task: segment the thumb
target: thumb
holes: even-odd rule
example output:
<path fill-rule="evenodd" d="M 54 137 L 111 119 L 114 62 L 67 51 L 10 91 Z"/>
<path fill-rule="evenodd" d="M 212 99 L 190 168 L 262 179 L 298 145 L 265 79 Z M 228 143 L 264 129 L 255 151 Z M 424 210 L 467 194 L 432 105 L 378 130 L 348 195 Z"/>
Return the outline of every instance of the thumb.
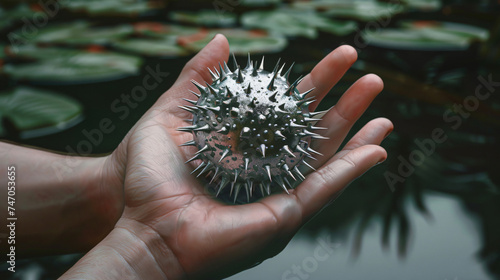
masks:
<path fill-rule="evenodd" d="M 223 34 L 217 34 L 203 49 L 186 64 L 179 76 L 174 86 L 178 85 L 182 87 L 188 86 L 191 90 L 196 88 L 189 82 L 193 79 L 202 84 L 205 82 L 211 83 L 212 80 L 209 72 L 207 68 L 213 69 L 215 67 L 220 63 L 227 60 L 229 56 L 229 45 L 227 40 Z"/>

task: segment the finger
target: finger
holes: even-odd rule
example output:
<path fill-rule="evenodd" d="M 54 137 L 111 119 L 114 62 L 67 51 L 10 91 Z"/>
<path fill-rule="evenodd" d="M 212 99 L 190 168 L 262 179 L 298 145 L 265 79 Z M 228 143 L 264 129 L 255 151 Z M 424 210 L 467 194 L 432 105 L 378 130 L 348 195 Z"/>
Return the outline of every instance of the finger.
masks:
<path fill-rule="evenodd" d="M 344 148 L 333 156 L 331 160 L 335 160 L 343 156 L 352 150 L 361 147 L 365 145 L 380 145 L 383 140 L 391 133 L 394 127 L 391 121 L 385 118 L 377 118 L 369 122 L 359 131 L 354 135 L 344 147 Z"/>
<path fill-rule="evenodd" d="M 316 88 L 306 97 L 314 96 L 317 101 L 311 104 L 309 108 L 312 112 L 314 110 L 322 99 L 341 78 L 350 67 L 357 59 L 357 51 L 352 47 L 347 45 L 343 45 L 334 50 L 316 65 L 309 75 L 307 75 L 298 86 L 298 91 L 303 92 L 312 88 Z"/>
<path fill-rule="evenodd" d="M 383 81 L 376 75 L 372 74 L 368 74 L 357 81 L 345 92 L 337 104 L 324 116 L 322 120 L 318 122 L 316 126 L 321 127 L 326 127 L 326 130 L 318 131 L 314 131 L 330 139 L 314 141 L 310 146 L 315 150 L 324 155 L 319 157 L 317 161 L 310 162 L 315 167 L 321 166 L 334 155 L 352 126 L 365 111 L 374 99 L 383 89 Z"/>
<path fill-rule="evenodd" d="M 305 181 L 297 188 L 295 193 L 302 212 L 303 222 L 306 221 L 317 212 L 332 199 L 351 182 L 364 173 L 379 162 L 383 161 L 387 157 L 387 153 L 382 147 L 375 145 L 365 145 L 350 151 L 341 157 L 330 162 L 315 172 L 307 176 Z"/>
<path fill-rule="evenodd" d="M 185 97 L 196 97 L 189 92 L 189 90 L 197 92 L 196 87 L 191 82 L 192 79 L 203 85 L 206 82 L 211 83 L 212 80 L 208 68 L 212 69 L 221 62 L 227 60 L 229 55 L 229 45 L 227 39 L 221 34 L 217 34 L 206 46 L 185 65 L 174 85 L 164 94 L 160 98 L 157 103 L 161 106 L 164 105 L 168 105 L 171 107 L 176 107 L 180 104 L 186 103 L 180 98 Z"/>

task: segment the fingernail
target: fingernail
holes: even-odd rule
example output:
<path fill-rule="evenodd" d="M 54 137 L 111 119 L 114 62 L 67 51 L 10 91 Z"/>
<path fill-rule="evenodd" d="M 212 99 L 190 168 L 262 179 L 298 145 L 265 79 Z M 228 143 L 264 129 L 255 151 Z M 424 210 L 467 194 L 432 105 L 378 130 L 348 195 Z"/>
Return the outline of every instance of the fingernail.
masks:
<path fill-rule="evenodd" d="M 392 133 L 393 129 L 390 129 L 386 134 L 384 137 L 384 140 L 386 138 Z"/>
<path fill-rule="evenodd" d="M 211 40 L 210 41 L 210 42 L 214 40 L 216 38 L 214 37 L 218 37 L 216 36 L 220 34 L 218 33 L 216 34 L 215 34 Z"/>
<path fill-rule="evenodd" d="M 383 159 L 382 157 L 382 159 L 378 161 L 376 165 L 378 165 L 384 162 L 385 162 L 386 158 L 385 156 Z"/>

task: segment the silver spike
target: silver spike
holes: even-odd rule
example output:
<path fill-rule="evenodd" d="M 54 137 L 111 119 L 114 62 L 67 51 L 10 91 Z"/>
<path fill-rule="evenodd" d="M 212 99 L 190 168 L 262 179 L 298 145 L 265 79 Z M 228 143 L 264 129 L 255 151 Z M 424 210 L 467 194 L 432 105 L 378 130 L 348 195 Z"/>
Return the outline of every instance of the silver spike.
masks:
<path fill-rule="evenodd" d="M 219 189 L 217 191 L 216 196 L 218 196 L 222 190 L 226 187 L 229 182 L 229 179 L 227 177 L 223 176 L 220 183 L 219 184 Z"/>
<path fill-rule="evenodd" d="M 187 132 L 191 132 L 197 128 L 197 126 L 195 125 L 192 126 L 184 127 L 177 128 L 177 131 Z"/>
<path fill-rule="evenodd" d="M 196 144 L 197 143 L 193 140 L 186 142 L 180 145 L 181 146 L 195 146 Z"/>
<path fill-rule="evenodd" d="M 281 75 L 282 71 L 284 68 L 286 64 L 285 62 L 280 69 L 279 68 L 278 75 Z"/>
<path fill-rule="evenodd" d="M 261 144 L 260 146 L 260 150 L 259 150 L 262 155 L 262 158 L 265 158 L 265 154 L 266 148 L 265 144 Z"/>
<path fill-rule="evenodd" d="M 297 145 L 296 148 L 298 151 L 310 156 L 310 154 L 299 145 Z"/>
<path fill-rule="evenodd" d="M 264 182 L 265 188 L 268 196 L 269 195 L 271 194 L 271 183 L 269 182 Z"/>
<path fill-rule="evenodd" d="M 236 81 L 238 83 L 243 83 L 244 81 L 241 70 L 238 66 L 237 70 L 238 74 Z"/>
<path fill-rule="evenodd" d="M 238 69 L 239 68 L 239 64 L 238 66 L 234 53 L 234 51 L 231 56 L 234 68 L 234 69 Z"/>
<path fill-rule="evenodd" d="M 205 146 L 196 152 L 195 155 L 200 154 L 208 150 L 210 150 L 209 146 L 207 145 L 205 145 Z"/>
<path fill-rule="evenodd" d="M 316 169 L 309 164 L 304 160 L 301 161 L 301 162 L 308 167 L 314 171 L 316 171 Z"/>
<path fill-rule="evenodd" d="M 255 77 L 258 75 L 257 68 L 257 62 L 256 60 L 254 67 L 253 66 L 252 76 Z"/>
<path fill-rule="evenodd" d="M 232 72 L 227 65 L 228 64 L 224 61 L 223 63 L 224 67 L 224 72 L 225 70 L 226 74 L 232 74 Z"/>
<path fill-rule="evenodd" d="M 219 133 L 223 133 L 227 132 L 227 128 L 225 127 L 223 127 L 215 132 Z"/>
<path fill-rule="evenodd" d="M 272 182 L 271 172 L 271 168 L 270 165 L 265 165 L 265 167 L 264 165 L 265 169 L 270 181 Z"/>
<path fill-rule="evenodd" d="M 313 148 L 307 147 L 307 151 L 308 151 L 315 154 L 322 156 L 323 156 L 323 154 L 312 149 Z"/>
<path fill-rule="evenodd" d="M 288 145 L 285 145 L 282 147 L 284 151 L 288 153 L 290 156 L 295 158 L 296 156 L 291 150 Z"/>
<path fill-rule="evenodd" d="M 308 126 L 301 125 L 296 123 L 292 121 L 291 121 L 289 125 L 290 127 L 295 128 L 305 128 Z"/>
<path fill-rule="evenodd" d="M 245 70 L 249 69 L 252 65 L 251 60 L 250 53 L 248 53 L 247 64 L 247 65 L 244 70 Z"/>
<path fill-rule="evenodd" d="M 221 76 L 220 75 L 219 71 L 218 71 L 216 66 L 214 66 L 214 69 L 217 76 Z M 220 66 L 220 63 L 219 64 Z"/>
<path fill-rule="evenodd" d="M 327 130 L 328 128 L 323 127 L 319 127 L 311 126 L 310 129 L 319 130 Z"/>
<path fill-rule="evenodd" d="M 197 104 L 197 101 L 189 100 L 191 99 L 182 98 L 182 100 L 186 101 L 194 105 Z"/>
<path fill-rule="evenodd" d="M 234 176 L 235 174 L 233 182 L 236 182 L 238 178 L 239 173 L 239 169 L 235 169 L 235 172 Z"/>
<path fill-rule="evenodd" d="M 250 193 L 249 186 L 246 184 L 244 184 L 244 186 L 246 193 L 247 198 L 247 202 L 250 202 Z"/>
<path fill-rule="evenodd" d="M 235 192 L 233 204 L 234 202 L 235 204 L 240 190 L 241 188 L 241 183 L 237 183 L 235 186 Z"/>
<path fill-rule="evenodd" d="M 198 177 L 202 175 L 204 173 L 210 169 L 211 169 L 211 162 L 209 161 L 203 169 L 196 177 Z"/>
<path fill-rule="evenodd" d="M 200 98 L 201 96 L 201 95 L 191 90 L 188 91 L 190 92 L 196 96 L 196 97 Z"/>
<path fill-rule="evenodd" d="M 248 171 L 249 161 L 250 161 L 249 158 L 244 158 L 245 167 L 245 171 Z"/>
<path fill-rule="evenodd" d="M 272 73 L 277 75 L 278 73 L 279 64 L 281 59 L 280 57 L 278 60 L 278 61 L 273 70 Z"/>
<path fill-rule="evenodd" d="M 325 111 L 321 111 L 311 112 L 309 113 L 311 117 L 313 117 L 317 115 L 327 114 L 326 113 L 330 110 L 323 110 Z"/>
<path fill-rule="evenodd" d="M 303 120 L 306 122 L 316 122 L 320 120 L 318 119 L 308 117 L 304 117 Z"/>
<path fill-rule="evenodd" d="M 218 75 L 216 75 L 208 66 L 207 69 L 208 69 L 212 79 L 212 81 L 215 81 L 219 78 Z"/>
<path fill-rule="evenodd" d="M 205 165 L 205 162 L 203 162 L 199 165 L 197 165 L 199 166 L 195 168 L 190 174 L 196 173 L 197 171 Z"/>
<path fill-rule="evenodd" d="M 305 99 L 303 99 L 301 100 L 296 102 L 297 107 L 298 106 L 302 106 L 301 105 L 311 101 L 315 101 L 314 97 L 309 97 Z"/>
<path fill-rule="evenodd" d="M 272 77 L 270 82 L 267 87 L 268 90 L 273 90 L 274 88 L 274 82 L 277 75 L 277 72 L 274 72 L 274 73 L 273 77 Z"/>
<path fill-rule="evenodd" d="M 296 165 L 293 170 L 302 180 L 305 180 L 305 177 L 300 171 L 297 167 Z"/>
<path fill-rule="evenodd" d="M 196 111 L 185 106 L 180 105 L 180 106 L 177 107 L 180 108 L 189 112 L 192 113 L 196 112 Z"/>
<path fill-rule="evenodd" d="M 260 183 L 259 186 L 262 196 L 263 196 L 267 195 L 264 193 L 264 187 L 263 183 Z"/>
<path fill-rule="evenodd" d="M 210 129 L 209 125 L 207 124 L 203 126 L 195 129 L 193 130 L 198 131 L 206 130 Z"/>
<path fill-rule="evenodd" d="M 205 83 L 207 87 L 213 95 L 217 95 L 217 93 L 215 89 L 209 84 L 206 82 Z"/>
<path fill-rule="evenodd" d="M 201 94 L 202 93 L 206 93 L 206 88 L 204 87 L 196 81 L 195 80 L 191 80 L 191 84 L 192 83 L 197 87 Z"/>
<path fill-rule="evenodd" d="M 185 162 L 186 163 L 192 162 L 193 161 L 199 158 L 200 154 L 198 154 L 192 157 L 192 158 Z"/>
<path fill-rule="evenodd" d="M 282 77 L 284 77 L 288 83 L 289 77 L 289 76 L 293 67 L 295 63 L 294 61 L 289 68 L 286 73 L 284 73 Z"/>
<path fill-rule="evenodd" d="M 288 194 L 289 194 L 289 192 L 284 183 L 281 176 L 276 176 L 275 179 L 276 183 Z"/>
<path fill-rule="evenodd" d="M 219 70 L 222 76 L 222 72 L 224 74 L 228 74 L 226 73 L 225 73 L 224 69 L 219 61 Z"/>
<path fill-rule="evenodd" d="M 247 95 L 251 93 L 251 87 L 249 82 L 247 89 L 246 88 L 245 92 Z"/>
<path fill-rule="evenodd" d="M 253 190 L 253 181 L 249 179 L 246 180 L 246 181 L 248 188 L 250 197 L 252 196 Z"/>
<path fill-rule="evenodd" d="M 293 175 L 287 164 L 283 164 L 282 168 L 289 174 L 289 176 L 293 178 L 293 180 L 297 181 L 296 180 L 296 179 Z"/>
<path fill-rule="evenodd" d="M 264 57 L 263 55 L 262 60 L 260 66 L 258 70 L 261 71 L 264 69 Z"/>
<path fill-rule="evenodd" d="M 220 162 L 227 156 L 230 151 L 231 150 L 228 149 L 224 150 L 222 155 L 218 162 Z"/>
<path fill-rule="evenodd" d="M 276 135 L 280 137 L 284 140 L 287 138 L 282 134 L 280 130 L 276 130 L 275 132 L 275 136 Z"/>
<path fill-rule="evenodd" d="M 283 180 L 287 183 L 290 188 L 291 189 L 295 188 L 294 187 L 288 180 L 286 177 L 283 177 Z"/>
<path fill-rule="evenodd" d="M 316 88 L 314 87 L 310 89 L 300 94 L 299 93 L 299 98 L 302 99 L 303 99 L 311 92 Z"/>
<path fill-rule="evenodd" d="M 212 178 L 209 183 L 209 184 L 213 184 L 211 183 L 217 178 L 219 174 L 218 173 L 220 168 L 218 165 L 215 170 L 215 172 Z"/>

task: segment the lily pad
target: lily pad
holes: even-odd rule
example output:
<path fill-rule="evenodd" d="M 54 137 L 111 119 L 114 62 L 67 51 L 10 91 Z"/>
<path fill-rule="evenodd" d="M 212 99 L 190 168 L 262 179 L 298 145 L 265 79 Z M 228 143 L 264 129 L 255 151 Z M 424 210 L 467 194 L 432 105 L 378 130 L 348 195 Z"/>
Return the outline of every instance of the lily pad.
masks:
<path fill-rule="evenodd" d="M 5 135 L 7 131 L 5 124 L 10 125 L 9 129 L 13 129 L 22 138 L 31 138 L 54 133 L 68 128 L 80 122 L 83 118 L 82 113 L 83 109 L 81 104 L 77 101 L 71 98 L 49 91 L 25 87 L 19 87 L 9 91 L 0 92 L 0 117 L 3 121 L 0 124 L 0 135 Z"/>
<path fill-rule="evenodd" d="M 113 47 L 118 50 L 140 55 L 150 56 L 167 57 L 174 57 L 185 56 L 191 53 L 181 46 L 177 45 L 176 39 L 167 37 L 162 39 L 160 38 L 130 38 L 125 40 L 117 41 L 113 43 Z"/>
<path fill-rule="evenodd" d="M 286 38 L 279 34 L 275 34 L 271 35 L 267 32 L 262 30 L 227 29 L 212 29 L 210 30 L 206 30 L 194 35 L 188 36 L 183 36 L 179 37 L 178 41 L 180 45 L 194 52 L 197 52 L 202 49 L 205 45 L 209 43 L 214 36 L 219 33 L 223 34 L 227 37 L 231 50 L 229 50 L 237 55 L 245 55 L 248 53 L 263 53 L 278 52 L 284 49 L 287 44 Z"/>
<path fill-rule="evenodd" d="M 160 22 L 139 22 L 134 24 L 134 30 L 137 35 L 145 36 L 159 38 L 164 38 L 167 36 L 177 39 L 178 36 L 187 36 L 199 33 L 201 29 L 197 27 L 191 27 L 173 24 L 168 24 Z"/>
<path fill-rule="evenodd" d="M 293 10 L 275 10 L 273 11 L 255 11 L 244 14 L 241 19 L 243 26 L 251 28 L 257 28 L 266 29 L 272 32 L 285 35 L 286 36 L 296 37 L 301 36 L 313 39 L 317 38 L 318 34 L 317 30 L 319 30 L 341 36 L 346 35 L 356 30 L 357 24 L 353 21 L 342 21 L 332 20 L 322 16 L 312 10 L 303 11 Z"/>
<path fill-rule="evenodd" d="M 237 22 L 236 15 L 230 12 L 226 11 L 223 13 L 219 12 L 216 10 L 203 10 L 194 12 L 190 11 L 174 11 L 169 14 L 169 18 L 173 21 L 179 23 L 197 25 L 201 26 L 216 27 L 225 27 L 234 26 Z"/>
<path fill-rule="evenodd" d="M 21 5 L 17 5 L 15 8 L 9 9 L 4 9 L 0 7 L 0 30 L 6 29 L 12 27 L 15 23 L 20 22 L 21 22 L 22 18 L 31 18 L 37 13 L 42 13 L 31 10 L 28 5 L 24 4 L 19 4 Z"/>
<path fill-rule="evenodd" d="M 74 12 L 82 12 L 94 16 L 121 16 L 134 17 L 146 14 L 160 9 L 164 7 L 164 1 L 141 1 L 119 0 L 72 0 L 70 1 L 65 1 L 64 6 L 67 9 Z"/>
<path fill-rule="evenodd" d="M 369 44 L 376 46 L 395 49 L 416 50 L 431 50 L 435 51 L 439 50 L 443 51 L 464 50 L 468 48 L 473 41 L 485 41 L 489 36 L 489 32 L 481 28 L 461 24 L 438 22 L 404 22 L 400 25 L 403 27 L 396 29 L 386 29 L 375 32 L 371 32 L 363 33 L 363 39 Z"/>
<path fill-rule="evenodd" d="M 307 10 L 312 8 L 321 12 L 322 15 L 338 18 L 338 17 L 347 18 L 364 21 L 368 21 L 377 20 L 383 18 L 389 18 L 406 10 L 407 6 L 401 3 L 391 3 L 379 2 L 375 0 L 359 0 L 355 1 L 347 0 L 321 0 L 317 1 L 302 1 L 294 3 L 292 7 L 299 9 Z"/>
<path fill-rule="evenodd" d="M 90 52 L 82 50 L 71 50 L 59 48 L 39 48 L 39 53 L 29 53 L 40 60 L 29 63 L 7 64 L 4 67 L 4 72 L 11 77 L 15 79 L 28 81 L 36 83 L 52 84 L 71 83 L 85 83 L 117 79 L 136 74 L 138 74 L 142 63 L 142 59 L 134 56 L 105 51 L 99 52 Z M 31 51 L 37 48 L 31 47 Z"/>

